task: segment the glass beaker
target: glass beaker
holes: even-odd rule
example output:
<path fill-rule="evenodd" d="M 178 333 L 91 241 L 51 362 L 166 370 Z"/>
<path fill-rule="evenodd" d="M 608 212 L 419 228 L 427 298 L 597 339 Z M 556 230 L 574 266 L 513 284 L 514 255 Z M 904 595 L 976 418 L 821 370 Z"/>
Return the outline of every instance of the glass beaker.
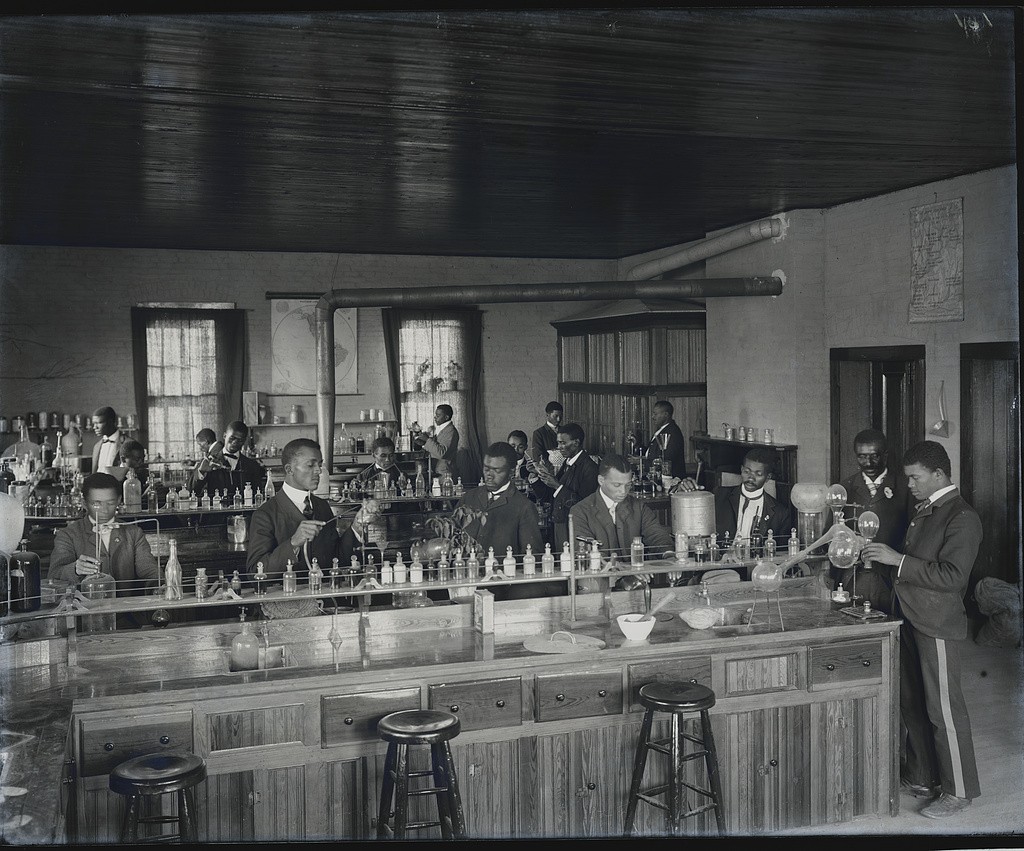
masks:
<path fill-rule="evenodd" d="M 100 601 L 113 600 L 116 596 L 116 582 L 113 576 L 100 572 L 85 577 L 80 584 L 81 593 L 88 601 Z M 94 632 L 101 631 L 113 631 L 116 627 L 116 616 L 113 612 L 101 614 L 87 615 L 82 618 L 82 631 Z M 102 601 L 98 605 L 103 605 Z"/>

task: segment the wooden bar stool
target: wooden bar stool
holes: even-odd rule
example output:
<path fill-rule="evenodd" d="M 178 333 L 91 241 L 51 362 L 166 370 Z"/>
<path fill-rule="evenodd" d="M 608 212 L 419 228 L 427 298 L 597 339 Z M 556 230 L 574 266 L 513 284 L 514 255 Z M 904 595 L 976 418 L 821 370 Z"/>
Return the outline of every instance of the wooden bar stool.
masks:
<path fill-rule="evenodd" d="M 656 683 L 643 685 L 639 692 L 640 702 L 646 709 L 636 750 L 624 828 L 625 837 L 632 834 L 637 806 L 639 800 L 666 811 L 669 830 L 673 835 L 678 833 L 683 819 L 714 809 L 719 834 L 725 834 L 725 818 L 717 755 L 708 711 L 715 704 L 716 698 L 712 690 L 695 682 L 685 683 Z M 652 750 L 670 756 L 670 767 L 668 783 L 640 791 L 648 754 Z M 683 762 L 701 757 L 705 759 L 710 790 L 699 788 L 684 781 L 682 775 Z M 650 736 L 655 712 L 671 713 L 671 734 L 668 740 L 651 741 Z M 685 713 L 700 712 L 701 736 L 696 736 L 683 732 L 682 723 Z M 689 789 L 711 801 L 684 812 L 686 796 L 684 789 Z M 688 754 L 684 753 L 684 739 L 697 744 L 701 748 Z M 667 793 L 667 803 L 654 797 Z"/>
<path fill-rule="evenodd" d="M 113 792 L 129 797 L 122 826 L 120 841 L 126 843 L 163 842 L 177 841 L 187 843 L 197 843 L 197 830 L 195 810 L 194 787 L 207 777 L 206 763 L 202 758 L 190 753 L 169 751 L 144 755 L 124 761 L 115 767 L 109 777 L 109 787 Z M 177 792 L 177 815 L 139 816 L 144 798 Z M 150 823 L 176 823 L 179 833 L 138 837 L 139 825 Z"/>
<path fill-rule="evenodd" d="M 460 733 L 460 720 L 451 712 L 430 710 L 404 710 L 385 715 L 378 723 L 378 732 L 381 738 L 389 743 L 385 760 L 377 827 L 377 838 L 405 839 L 408 830 L 439 826 L 444 839 L 465 839 L 465 825 L 455 769 L 449 741 Z M 409 796 L 436 795 L 439 821 L 408 822 Z M 409 771 L 409 745 L 430 745 L 431 769 L 423 771 Z M 409 789 L 409 778 L 432 776 L 435 785 L 420 789 Z M 389 824 L 393 799 L 395 820 L 393 829 Z"/>

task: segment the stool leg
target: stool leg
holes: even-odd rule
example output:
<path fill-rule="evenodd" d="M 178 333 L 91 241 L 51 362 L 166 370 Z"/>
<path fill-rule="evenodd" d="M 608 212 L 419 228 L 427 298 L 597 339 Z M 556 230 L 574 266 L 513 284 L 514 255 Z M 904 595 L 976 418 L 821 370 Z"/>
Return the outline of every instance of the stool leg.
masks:
<path fill-rule="evenodd" d="M 449 804 L 449 798 L 451 786 L 444 763 L 444 750 L 438 742 L 430 746 L 431 754 L 431 765 L 435 787 L 441 790 L 435 795 L 439 818 L 442 839 L 452 839 L 453 830 Z"/>
<path fill-rule="evenodd" d="M 393 835 L 395 839 L 405 839 L 408 821 L 409 763 L 408 745 L 399 742 L 397 749 L 395 768 L 395 822 Z"/>
<path fill-rule="evenodd" d="M 141 797 L 136 795 L 131 795 L 128 800 L 122 828 L 120 840 L 122 844 L 127 843 L 136 844 L 138 839 L 139 809 L 141 802 Z"/>
<path fill-rule="evenodd" d="M 726 833 L 724 806 L 719 768 L 716 749 L 708 710 L 702 710 L 701 715 L 702 730 L 709 783 L 715 802 L 715 812 L 718 830 L 720 836 Z"/>
<path fill-rule="evenodd" d="M 668 832 L 673 835 L 678 835 L 680 826 L 680 815 L 685 812 L 684 801 L 684 787 L 681 782 L 682 767 L 681 716 L 672 712 L 671 720 L 670 767 L 668 797 Z"/>
<path fill-rule="evenodd" d="M 188 787 L 178 792 L 178 812 L 179 832 L 183 842 L 191 844 L 197 843 L 197 826 L 194 793 L 194 787 Z"/>
<path fill-rule="evenodd" d="M 452 830 L 453 838 L 458 840 L 466 838 L 466 828 L 457 776 L 453 758 L 448 740 L 443 745 L 444 760 L 443 761 L 447 784 L 449 790 L 447 802 L 452 823 Z"/>
<path fill-rule="evenodd" d="M 653 710 L 648 709 L 645 713 L 635 753 L 634 765 L 628 799 L 623 835 L 628 837 L 632 834 L 637 806 L 639 801 L 638 796 L 645 769 L 647 754 L 647 745 L 649 740 L 653 719 Z"/>
<path fill-rule="evenodd" d="M 381 793 L 378 812 L 377 833 L 377 839 L 387 838 L 387 829 L 390 816 L 394 786 L 394 778 L 393 774 L 395 762 L 395 757 L 397 745 L 389 742 L 384 764 L 381 785 Z"/>

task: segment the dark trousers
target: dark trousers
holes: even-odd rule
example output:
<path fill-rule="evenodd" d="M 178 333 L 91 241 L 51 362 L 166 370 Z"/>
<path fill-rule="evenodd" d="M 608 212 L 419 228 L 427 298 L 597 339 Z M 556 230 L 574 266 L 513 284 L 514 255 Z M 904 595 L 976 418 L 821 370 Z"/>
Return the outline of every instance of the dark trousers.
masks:
<path fill-rule="evenodd" d="M 901 664 L 901 713 L 906 732 L 904 776 L 913 783 L 940 786 L 943 792 L 963 798 L 974 798 L 981 795 L 969 717 L 961 686 L 961 650 L 959 642 L 933 638 L 918 631 L 905 619 L 900 632 Z"/>
<path fill-rule="evenodd" d="M 853 568 L 842 569 L 833 566 L 830 570 L 834 588 L 837 583 L 842 583 L 845 590 L 849 591 L 852 597 L 855 590 L 857 596 L 869 601 L 874 609 L 890 614 L 892 610 L 893 583 L 892 578 L 893 567 L 886 565 L 873 564 L 872 569 L 867 569 L 860 563 Z"/>

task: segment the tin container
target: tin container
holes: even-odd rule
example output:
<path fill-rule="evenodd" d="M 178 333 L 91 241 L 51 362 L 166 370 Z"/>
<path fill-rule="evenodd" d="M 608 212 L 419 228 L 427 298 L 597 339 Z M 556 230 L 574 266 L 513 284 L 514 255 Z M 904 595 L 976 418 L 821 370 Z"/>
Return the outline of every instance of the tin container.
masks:
<path fill-rule="evenodd" d="M 746 441 L 746 428 L 743 426 L 739 426 L 738 431 L 738 441 Z"/>
<path fill-rule="evenodd" d="M 734 427 L 730 426 L 725 428 L 725 438 L 728 440 L 735 440 L 735 431 Z"/>

